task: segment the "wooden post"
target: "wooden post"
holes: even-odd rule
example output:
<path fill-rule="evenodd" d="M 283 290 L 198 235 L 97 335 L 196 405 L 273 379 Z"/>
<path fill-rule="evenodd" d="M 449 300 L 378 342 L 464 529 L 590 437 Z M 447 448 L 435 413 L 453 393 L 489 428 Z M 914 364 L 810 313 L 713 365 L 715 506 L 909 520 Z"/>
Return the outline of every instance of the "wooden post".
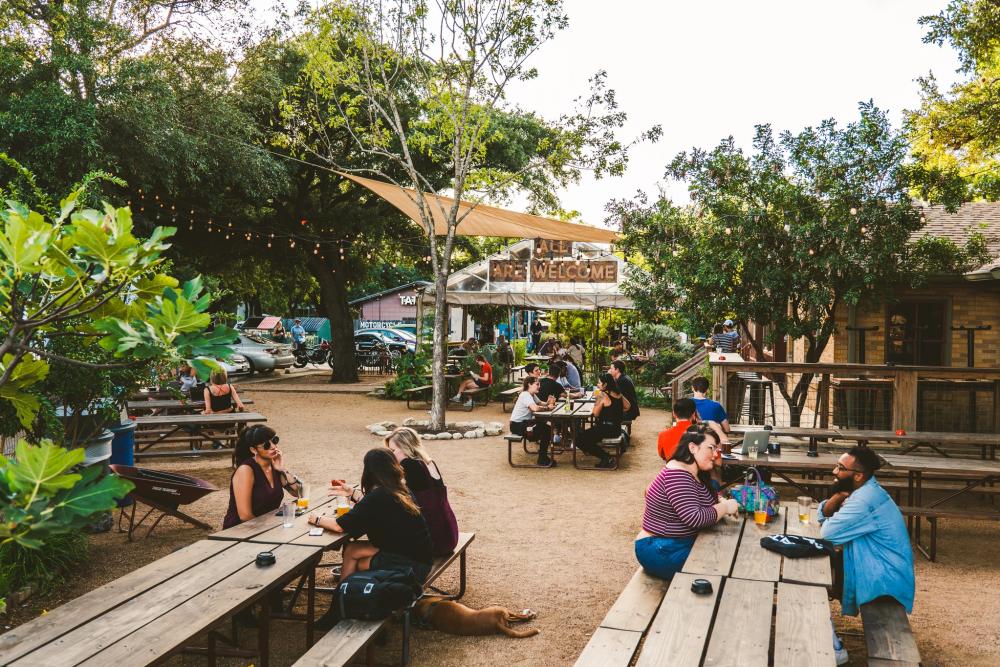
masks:
<path fill-rule="evenodd" d="M 712 366 L 712 387 L 713 399 L 726 407 L 728 373 L 726 368 L 718 363 Z M 674 400 L 676 401 L 678 397 L 675 395 Z"/>
<path fill-rule="evenodd" d="M 825 429 L 829 427 L 829 403 L 831 382 L 830 381 L 830 374 L 824 373 L 821 377 L 818 400 L 817 401 L 820 412 L 820 428 Z"/>
<path fill-rule="evenodd" d="M 909 431 L 916 431 L 917 421 L 917 410 L 918 402 L 917 398 L 918 376 L 917 371 L 900 370 L 894 372 L 893 395 L 893 428 Z"/>

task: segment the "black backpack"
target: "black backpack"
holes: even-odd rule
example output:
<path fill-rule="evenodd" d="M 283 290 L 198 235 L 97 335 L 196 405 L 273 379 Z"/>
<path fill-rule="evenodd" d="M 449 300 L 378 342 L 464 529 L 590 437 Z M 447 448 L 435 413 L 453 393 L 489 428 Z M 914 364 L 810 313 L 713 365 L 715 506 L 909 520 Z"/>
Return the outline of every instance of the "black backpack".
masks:
<path fill-rule="evenodd" d="M 339 585 L 338 590 L 340 618 L 354 618 L 370 620 L 384 619 L 394 611 L 402 609 L 412 603 L 421 593 L 422 589 L 412 569 L 408 568 L 404 570 L 369 570 L 352 574 Z"/>

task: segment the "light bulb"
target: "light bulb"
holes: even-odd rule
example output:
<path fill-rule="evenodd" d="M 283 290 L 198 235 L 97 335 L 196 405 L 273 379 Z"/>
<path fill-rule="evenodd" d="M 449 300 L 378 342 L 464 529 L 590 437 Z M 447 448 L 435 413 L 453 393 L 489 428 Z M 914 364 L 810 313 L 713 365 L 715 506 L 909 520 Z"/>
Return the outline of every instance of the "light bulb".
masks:
<path fill-rule="evenodd" d="M 854 206 L 850 209 L 850 213 L 852 216 L 857 215 L 857 210 Z"/>
<path fill-rule="evenodd" d="M 732 231 L 730 227 L 726 227 L 724 230 L 724 231 L 726 235 L 730 235 L 732 232 Z"/>
<path fill-rule="evenodd" d="M 790 232 L 790 226 L 789 224 L 785 224 L 783 227 L 784 231 L 786 232 Z"/>

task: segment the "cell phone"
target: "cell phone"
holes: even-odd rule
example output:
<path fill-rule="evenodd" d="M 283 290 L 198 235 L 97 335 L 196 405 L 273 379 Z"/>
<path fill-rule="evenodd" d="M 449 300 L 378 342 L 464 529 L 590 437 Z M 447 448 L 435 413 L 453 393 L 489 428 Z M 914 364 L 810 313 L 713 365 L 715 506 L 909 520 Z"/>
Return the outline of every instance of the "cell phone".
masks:
<path fill-rule="evenodd" d="M 315 527 L 309 530 L 308 536 L 322 536 L 325 530 L 321 527 Z"/>

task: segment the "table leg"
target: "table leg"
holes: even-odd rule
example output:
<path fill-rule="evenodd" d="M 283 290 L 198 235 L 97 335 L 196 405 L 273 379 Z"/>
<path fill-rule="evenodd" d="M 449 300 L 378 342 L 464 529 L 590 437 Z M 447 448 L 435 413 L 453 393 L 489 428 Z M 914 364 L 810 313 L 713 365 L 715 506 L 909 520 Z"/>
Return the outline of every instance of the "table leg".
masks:
<path fill-rule="evenodd" d="M 907 473 L 907 505 L 914 506 L 914 471 L 910 470 Z M 908 526 L 908 532 L 912 534 L 913 532 L 914 517 L 910 515 L 907 519 Z"/>
<path fill-rule="evenodd" d="M 316 565 L 310 568 L 308 580 L 307 603 L 306 637 L 307 649 L 313 645 L 314 639 L 315 598 L 316 584 Z"/>
<path fill-rule="evenodd" d="M 260 610 L 258 616 L 258 650 L 261 667 L 269 667 L 269 642 L 270 620 L 270 601 L 266 595 L 261 601 L 259 606 Z"/>

